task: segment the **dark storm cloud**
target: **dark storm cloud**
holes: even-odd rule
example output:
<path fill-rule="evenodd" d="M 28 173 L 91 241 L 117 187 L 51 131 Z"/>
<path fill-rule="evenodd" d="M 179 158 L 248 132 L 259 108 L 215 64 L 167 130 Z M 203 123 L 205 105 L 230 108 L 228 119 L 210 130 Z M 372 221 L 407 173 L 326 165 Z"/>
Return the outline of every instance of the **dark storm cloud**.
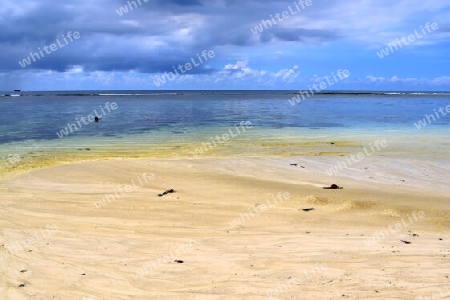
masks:
<path fill-rule="evenodd" d="M 231 46 L 243 48 L 279 41 L 290 42 L 302 42 L 310 40 L 321 41 L 339 38 L 338 34 L 332 31 L 301 28 L 288 28 L 274 27 L 265 31 L 257 39 L 250 31 L 260 20 L 293 4 L 289 1 L 254 1 L 216 0 L 207 1 L 195 0 L 161 0 L 145 2 L 141 0 L 141 5 L 120 17 L 116 11 L 129 2 L 118 0 L 110 1 L 105 0 L 91 1 L 86 0 L 57 2 L 47 0 L 30 0 L 12 7 L 10 0 L 0 0 L 0 7 L 4 1 L 7 8 L 0 12 L 0 69 L 6 71 L 22 69 L 18 63 L 40 48 L 51 44 L 69 31 L 80 31 L 81 38 L 31 64 L 27 69 L 42 69 L 62 72 L 78 65 L 89 71 L 126 71 L 131 70 L 148 73 L 171 71 L 173 65 L 184 64 L 202 50 L 212 50 L 225 46 Z M 202 65 L 192 70 L 192 73 L 206 73 L 214 71 Z"/>
<path fill-rule="evenodd" d="M 275 39 L 292 42 L 311 41 L 317 41 L 319 42 L 324 41 L 328 41 L 340 38 L 341 36 L 337 33 L 333 31 L 325 30 L 310 29 L 300 28 L 274 28 L 269 30 L 265 30 L 261 35 L 261 41 L 265 43 L 273 41 Z"/>
<path fill-rule="evenodd" d="M 158 2 L 162 5 L 170 3 L 176 4 L 182 6 L 201 6 L 203 5 L 203 1 L 195 0 L 159 0 Z"/>
<path fill-rule="evenodd" d="M 45 42 L 50 42 L 55 35 L 55 29 L 62 24 L 72 22 L 76 15 L 74 12 L 70 12 L 67 8 L 68 7 L 51 5 L 44 3 L 27 14 L 28 15 L 18 17 L 10 16 L 7 13 L 0 18 L 0 43 L 5 43 L 5 42 L 13 44 L 20 43 L 33 43 L 34 41 Z"/>

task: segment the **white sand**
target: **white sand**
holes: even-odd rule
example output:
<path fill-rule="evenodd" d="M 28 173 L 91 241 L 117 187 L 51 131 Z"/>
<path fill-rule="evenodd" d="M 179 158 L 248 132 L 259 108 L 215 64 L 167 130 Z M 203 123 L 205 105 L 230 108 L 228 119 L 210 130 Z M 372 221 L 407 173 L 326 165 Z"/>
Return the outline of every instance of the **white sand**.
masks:
<path fill-rule="evenodd" d="M 243 158 L 159 160 L 143 159 L 94 161 L 39 169 L 0 182 L 0 270 L 0 299 L 171 299 L 267 299 L 270 292 L 277 299 L 419 299 L 447 290 L 450 281 L 450 238 L 449 165 L 412 160 L 369 158 L 333 177 L 326 175 L 324 170 L 340 158 L 332 157 L 292 157 L 288 158 Z M 105 194 L 112 194 L 121 186 L 130 185 L 133 179 L 138 187 L 100 208 L 95 207 Z M 135 180 L 144 173 L 155 174 L 155 179 L 141 185 Z M 368 246 L 368 238 L 384 229 L 386 236 Z M 279 193 L 289 193 L 290 198 L 276 204 L 271 198 Z M 325 190 L 321 188 L 332 183 L 344 186 L 343 190 Z M 230 222 L 247 213 L 249 218 L 240 219 L 241 226 L 230 226 Z M 268 205 L 266 212 L 249 214 L 249 208 L 262 209 L 262 204 Z M 177 192 L 160 197 L 156 194 L 171 188 Z M 284 285 L 283 290 L 274 291 L 278 285 Z M 305 213 L 302 208 L 316 208 Z M 416 215 L 423 210 L 423 219 Z M 41 230 L 47 226 L 54 226 L 48 230 Z M 174 259 L 184 260 L 175 264 Z"/>

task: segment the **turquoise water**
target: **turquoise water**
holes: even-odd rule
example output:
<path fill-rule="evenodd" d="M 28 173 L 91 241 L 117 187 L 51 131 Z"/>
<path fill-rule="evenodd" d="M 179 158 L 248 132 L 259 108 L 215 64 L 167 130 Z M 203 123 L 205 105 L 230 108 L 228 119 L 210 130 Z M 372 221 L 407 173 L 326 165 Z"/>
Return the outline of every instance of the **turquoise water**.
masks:
<path fill-rule="evenodd" d="M 112 146 L 125 148 L 132 145 L 155 145 L 200 142 L 218 134 L 222 134 L 242 121 L 252 122 L 252 129 L 235 139 L 259 140 L 292 137 L 296 139 L 325 139 L 333 135 L 342 138 L 348 136 L 378 134 L 392 132 L 410 138 L 427 135 L 448 136 L 450 126 L 450 114 L 442 116 L 418 131 L 414 123 L 450 104 L 450 94 L 416 93 L 334 93 L 317 95 L 307 98 L 293 106 L 288 102 L 299 92 L 295 91 L 172 91 L 168 92 L 142 91 L 82 91 L 78 92 L 24 92 L 21 97 L 0 97 L 0 152 L 0 156 L 10 153 L 66 149 L 76 150 L 82 147 L 108 147 Z M 103 118 L 99 122 L 92 122 L 95 112 Z M 72 133 L 67 124 L 72 124 Z M 61 130 L 66 130 L 67 135 L 63 135 Z M 110 103 L 108 110 L 105 103 Z"/>

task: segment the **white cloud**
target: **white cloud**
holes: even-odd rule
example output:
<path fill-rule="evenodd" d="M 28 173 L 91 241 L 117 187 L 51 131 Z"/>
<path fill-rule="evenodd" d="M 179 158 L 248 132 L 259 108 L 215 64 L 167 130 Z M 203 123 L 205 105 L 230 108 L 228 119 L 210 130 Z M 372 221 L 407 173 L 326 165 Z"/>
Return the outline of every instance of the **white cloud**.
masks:
<path fill-rule="evenodd" d="M 140 27 L 140 25 L 139 21 L 135 20 L 122 20 L 118 21 L 122 24 L 127 25 L 134 27 Z"/>

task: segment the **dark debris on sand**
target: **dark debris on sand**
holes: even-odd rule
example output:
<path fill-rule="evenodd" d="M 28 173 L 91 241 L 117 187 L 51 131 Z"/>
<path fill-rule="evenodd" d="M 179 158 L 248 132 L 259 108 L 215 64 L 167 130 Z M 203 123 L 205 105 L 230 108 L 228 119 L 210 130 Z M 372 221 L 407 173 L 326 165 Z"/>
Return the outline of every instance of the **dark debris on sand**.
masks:
<path fill-rule="evenodd" d="M 161 194 L 158 194 L 159 197 L 161 197 L 167 194 L 174 193 L 175 193 L 175 190 L 174 189 L 170 189 L 168 190 L 167 190 Z"/>
<path fill-rule="evenodd" d="M 343 187 L 339 187 L 338 185 L 334 184 L 333 184 L 329 187 L 323 187 L 323 189 L 343 189 Z"/>
<path fill-rule="evenodd" d="M 298 164 L 296 163 L 291 163 L 290 166 L 298 166 Z M 300 166 L 301 168 L 305 168 L 305 166 Z"/>

